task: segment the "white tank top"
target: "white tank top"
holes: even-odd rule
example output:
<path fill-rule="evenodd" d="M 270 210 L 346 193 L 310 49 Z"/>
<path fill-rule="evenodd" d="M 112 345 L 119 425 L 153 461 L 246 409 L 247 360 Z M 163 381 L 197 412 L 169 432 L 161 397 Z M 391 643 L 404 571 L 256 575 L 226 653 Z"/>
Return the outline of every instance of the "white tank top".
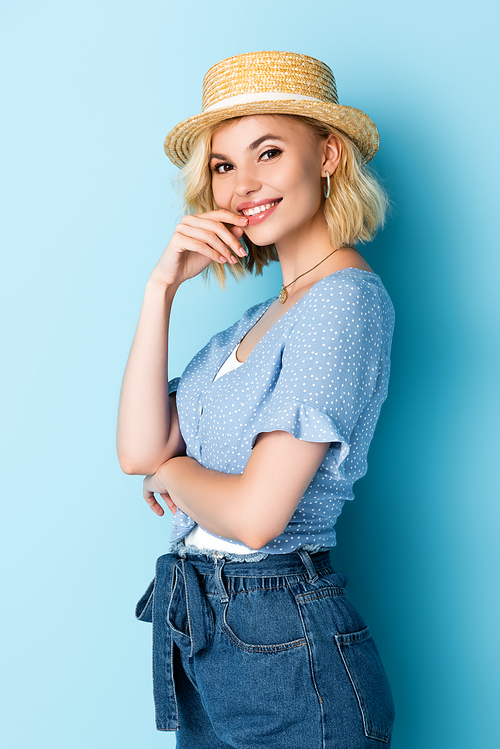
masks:
<path fill-rule="evenodd" d="M 236 354 L 239 344 L 237 344 L 229 356 L 225 361 L 217 373 L 214 379 L 214 383 L 219 377 L 237 368 L 243 364 L 243 362 L 241 362 L 236 358 Z"/>

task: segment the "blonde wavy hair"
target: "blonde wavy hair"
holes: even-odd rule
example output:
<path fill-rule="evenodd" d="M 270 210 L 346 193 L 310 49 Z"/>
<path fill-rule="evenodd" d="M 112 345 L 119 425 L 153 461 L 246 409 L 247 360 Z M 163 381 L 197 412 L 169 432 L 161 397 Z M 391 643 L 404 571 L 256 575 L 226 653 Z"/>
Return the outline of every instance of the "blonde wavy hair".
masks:
<path fill-rule="evenodd" d="M 373 174 L 363 163 L 359 150 L 346 134 L 317 120 L 297 115 L 279 115 L 298 119 L 307 125 L 320 142 L 333 134 L 341 142 L 341 156 L 338 166 L 331 178 L 330 197 L 322 202 L 332 247 L 357 244 L 373 239 L 379 227 L 383 226 L 386 212 L 389 202 L 386 193 Z M 190 159 L 180 171 L 178 178 L 184 187 L 184 214 L 192 214 L 216 210 L 220 207 L 215 202 L 212 191 L 209 162 L 212 138 L 215 132 L 228 123 L 241 118 L 236 118 L 218 123 L 202 132 L 195 142 Z M 241 240 L 249 254 L 238 263 L 233 265 L 212 262 L 205 272 L 214 274 L 223 288 L 225 286 L 226 268 L 238 279 L 250 273 L 262 274 L 263 268 L 279 258 L 274 245 L 257 246 L 244 235 Z"/>

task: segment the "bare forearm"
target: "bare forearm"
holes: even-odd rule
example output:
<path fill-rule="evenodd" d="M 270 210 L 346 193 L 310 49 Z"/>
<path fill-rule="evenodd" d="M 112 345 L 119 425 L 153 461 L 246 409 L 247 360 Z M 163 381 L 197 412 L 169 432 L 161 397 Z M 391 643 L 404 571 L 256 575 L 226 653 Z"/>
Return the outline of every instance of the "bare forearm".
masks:
<path fill-rule="evenodd" d="M 166 488 L 175 504 L 204 528 L 213 533 L 242 542 L 251 548 L 260 548 L 283 532 L 322 460 L 328 447 L 328 443 L 312 443 L 302 442 L 284 432 L 260 435 L 242 474 L 226 474 L 204 468 L 192 458 L 181 457 L 168 460 L 158 471 L 160 481 Z"/>
<path fill-rule="evenodd" d="M 212 533 L 236 540 L 241 540 L 242 522 L 242 515 L 245 503 L 242 491 L 243 476 L 223 473 L 205 468 L 192 458 L 180 457 L 168 461 L 159 471 L 167 486 L 170 495 L 176 505 L 205 529 Z"/>
<path fill-rule="evenodd" d="M 128 473 L 147 474 L 155 472 L 161 464 L 171 456 L 167 449 L 170 424 L 170 414 L 168 392 L 168 329 L 171 307 L 176 287 L 168 287 L 151 277 L 147 284 L 138 324 L 125 370 L 120 397 L 117 433 L 117 452 L 122 469 Z"/>
<path fill-rule="evenodd" d="M 117 450 L 121 467 L 127 473 L 151 475 L 155 473 L 163 463 L 178 452 L 179 440 L 175 440 L 177 451 L 172 452 L 168 443 L 170 430 L 170 409 L 167 391 L 168 339 L 168 326 L 172 301 L 178 287 L 185 281 L 204 271 L 211 262 L 234 264 L 247 253 L 239 242 L 249 218 L 222 209 L 195 215 L 186 215 L 177 226 L 148 281 L 138 324 L 125 372 L 120 399 L 117 435 Z M 225 221 L 232 225 L 229 230 L 225 225 Z"/>

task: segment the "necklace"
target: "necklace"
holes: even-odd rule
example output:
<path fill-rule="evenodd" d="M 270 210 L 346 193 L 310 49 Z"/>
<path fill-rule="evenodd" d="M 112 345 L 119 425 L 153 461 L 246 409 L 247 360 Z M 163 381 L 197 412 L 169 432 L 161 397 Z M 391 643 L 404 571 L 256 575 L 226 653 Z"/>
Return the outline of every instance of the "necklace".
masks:
<path fill-rule="evenodd" d="M 288 293 L 286 289 L 300 278 L 310 272 L 316 268 L 324 262 L 332 255 L 336 252 L 341 249 L 357 249 L 346 245 L 342 245 L 342 246 L 334 250 L 330 253 L 322 260 L 314 266 L 307 271 L 301 274 L 295 279 L 287 285 L 283 285 L 280 292 L 278 296 L 278 300 L 280 304 L 284 304 L 288 298 Z"/>

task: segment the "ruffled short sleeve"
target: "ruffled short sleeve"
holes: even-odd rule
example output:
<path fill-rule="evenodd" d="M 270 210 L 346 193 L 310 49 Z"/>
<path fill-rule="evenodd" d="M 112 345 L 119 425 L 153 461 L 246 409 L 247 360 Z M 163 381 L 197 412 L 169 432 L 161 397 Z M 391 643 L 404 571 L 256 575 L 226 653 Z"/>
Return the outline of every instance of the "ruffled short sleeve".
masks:
<path fill-rule="evenodd" d="M 331 443 L 323 467 L 338 478 L 343 478 L 343 464 L 349 454 L 354 430 L 362 414 L 368 409 L 377 386 L 384 339 L 383 314 L 377 288 L 370 284 L 354 284 L 347 279 L 331 285 L 326 278 L 311 289 L 286 336 L 282 356 L 282 366 L 275 388 L 264 409 L 252 446 L 260 432 L 287 431 L 299 440 Z"/>
<path fill-rule="evenodd" d="M 169 395 L 174 393 L 177 391 L 180 379 L 180 377 L 176 377 L 168 381 L 168 393 Z"/>

